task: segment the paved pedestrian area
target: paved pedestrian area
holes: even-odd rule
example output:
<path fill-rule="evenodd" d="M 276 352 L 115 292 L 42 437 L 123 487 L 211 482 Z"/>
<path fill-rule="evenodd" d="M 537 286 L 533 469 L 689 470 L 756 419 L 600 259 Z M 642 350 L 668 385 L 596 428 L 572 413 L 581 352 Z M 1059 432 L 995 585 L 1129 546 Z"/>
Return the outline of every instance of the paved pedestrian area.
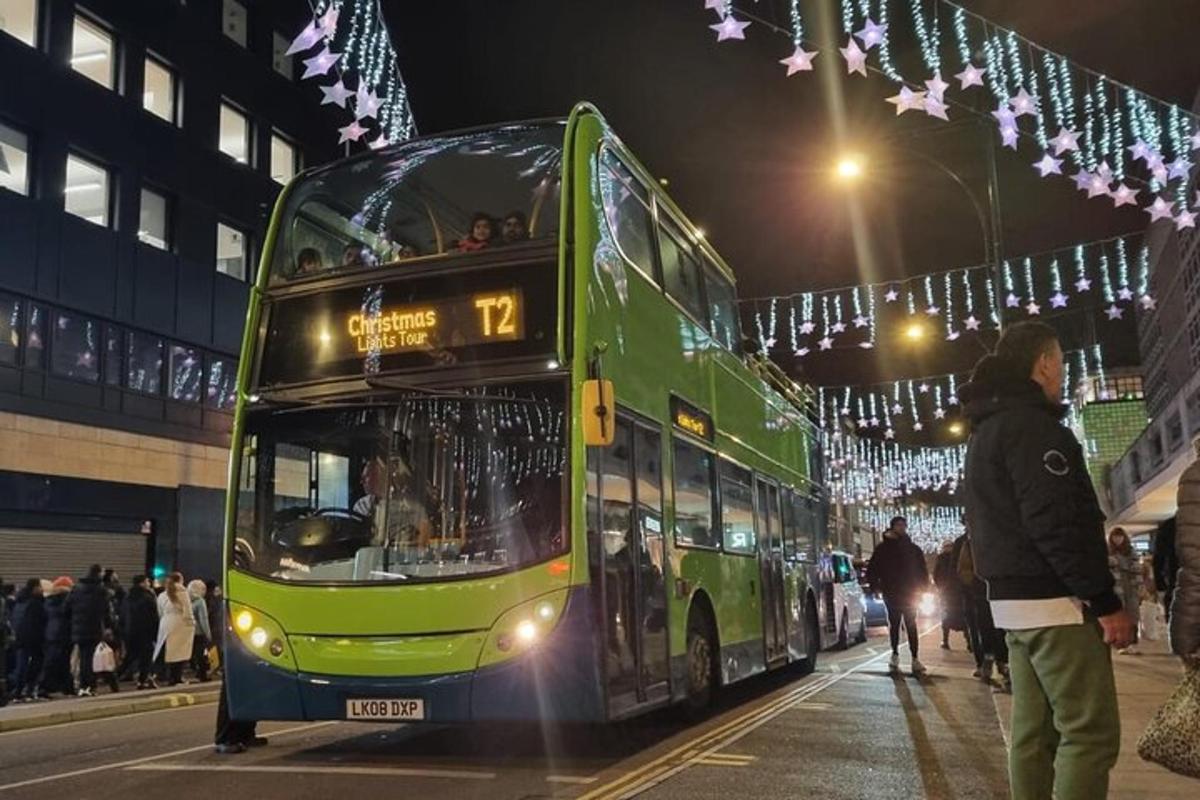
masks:
<path fill-rule="evenodd" d="M 221 797 L 290 798 L 381 792 L 428 798 L 569 798 L 575 800 L 634 797 L 674 800 L 765 798 L 990 800 L 1007 797 L 1005 744 L 1010 699 L 970 676 L 974 664 L 957 634 L 949 652 L 938 649 L 939 634 L 932 630 L 921 640 L 928 676 L 890 675 L 887 669 L 888 648 L 882 630 L 874 630 L 868 642 L 841 653 L 822 653 L 819 671 L 805 678 L 785 671 L 727 689 L 714 716 L 698 724 L 685 725 L 670 711 L 614 726 L 479 726 L 468 728 L 368 725 L 334 722 L 261 724 L 271 744 L 236 756 L 218 756 L 210 749 L 215 707 L 206 703 L 216 684 L 187 686 L 184 692 L 141 693 L 140 700 L 170 703 L 168 698 L 191 695 L 196 705 L 161 706 L 138 713 L 128 710 L 133 692 L 0 709 L 0 722 L 57 708 L 96 714 L 101 707 L 127 716 L 76 720 L 0 733 L 0 797 L 41 798 L 52 792 L 82 799 L 159 791 L 167 780 L 174 799 Z M 1112 799 L 1198 798 L 1200 784 L 1138 761 L 1133 745 L 1154 710 L 1170 692 L 1180 671 L 1160 644 L 1147 643 L 1141 656 L 1115 656 L 1124 728 L 1124 750 L 1113 776 Z"/>

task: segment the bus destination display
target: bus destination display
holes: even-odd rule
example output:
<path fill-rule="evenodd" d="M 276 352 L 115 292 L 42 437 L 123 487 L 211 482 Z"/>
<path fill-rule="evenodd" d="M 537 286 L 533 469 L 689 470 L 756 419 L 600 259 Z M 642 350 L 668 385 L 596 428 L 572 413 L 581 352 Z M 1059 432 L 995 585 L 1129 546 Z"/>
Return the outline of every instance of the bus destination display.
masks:
<path fill-rule="evenodd" d="M 344 334 L 349 337 L 355 352 L 360 355 L 398 353 L 435 347 L 462 347 L 491 342 L 518 341 L 524 338 L 524 309 L 520 289 L 510 289 L 469 295 L 441 301 L 397 306 L 383 306 L 377 311 L 356 310 L 345 317 Z M 323 344 L 331 344 L 323 331 L 320 335 Z"/>

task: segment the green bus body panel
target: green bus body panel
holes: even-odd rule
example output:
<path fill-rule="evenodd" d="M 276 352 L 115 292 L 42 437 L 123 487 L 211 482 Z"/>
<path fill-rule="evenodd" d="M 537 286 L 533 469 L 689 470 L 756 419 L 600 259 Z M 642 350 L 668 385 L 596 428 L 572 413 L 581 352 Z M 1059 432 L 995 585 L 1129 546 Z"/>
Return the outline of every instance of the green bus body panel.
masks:
<path fill-rule="evenodd" d="M 672 658 L 685 654 L 687 613 L 698 592 L 707 593 L 715 610 L 720 647 L 763 645 L 763 616 L 758 558 L 675 546 L 672 448 L 669 399 L 673 393 L 712 415 L 717 432 L 710 449 L 803 491 L 809 490 L 813 430 L 805 418 L 669 300 L 653 282 L 622 258 L 612 242 L 599 198 L 596 157 L 602 144 L 615 148 L 654 193 L 660 206 L 675 208 L 653 179 L 622 146 L 595 109 L 583 103 L 572 111 L 565 133 L 559 269 L 562 309 L 558 333 L 560 362 L 570 365 L 568 432 L 570 554 L 564 557 L 571 568 L 554 575 L 545 563 L 507 574 L 435 583 L 369 586 L 319 586 L 265 580 L 226 566 L 225 582 L 229 599 L 261 611 L 282 625 L 300 669 L 314 673 L 351 676 L 426 675 L 476 669 L 488 632 L 508 610 L 535 597 L 588 581 L 587 476 L 578 394 L 598 342 L 607 346 L 600 360 L 603 376 L 614 381 L 618 405 L 655 426 L 662 435 L 664 537 L 666 541 L 669 648 Z M 257 348 L 262 303 L 289 187 L 278 199 L 249 307 L 240 365 L 226 513 L 226 554 L 231 550 L 249 381 Z M 806 565 L 786 564 L 790 625 L 803 620 L 798 600 L 807 589 Z M 730 270 L 705 243 L 704 250 L 728 276 Z"/>
<path fill-rule="evenodd" d="M 228 588 L 231 599 L 269 614 L 289 636 L 304 634 L 324 636 L 403 636 L 455 632 L 487 631 L 503 612 L 530 598 L 570 586 L 566 575 L 554 576 L 544 563 L 520 571 L 477 579 L 422 583 L 405 586 L 389 585 L 349 587 L 331 587 L 286 583 L 258 578 L 237 570 L 230 570 Z"/>

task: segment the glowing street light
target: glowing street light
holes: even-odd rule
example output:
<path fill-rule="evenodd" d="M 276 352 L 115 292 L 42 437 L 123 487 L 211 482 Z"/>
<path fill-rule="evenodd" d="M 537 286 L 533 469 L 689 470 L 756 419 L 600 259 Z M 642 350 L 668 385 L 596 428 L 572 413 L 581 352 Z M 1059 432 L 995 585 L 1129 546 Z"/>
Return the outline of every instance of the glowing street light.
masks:
<path fill-rule="evenodd" d="M 854 181 L 862 177 L 865 170 L 863 160 L 860 156 L 852 154 L 842 155 L 835 167 L 835 171 L 838 178 L 843 181 L 849 182 Z"/>
<path fill-rule="evenodd" d="M 918 322 L 911 322 L 905 328 L 903 333 L 906 339 L 912 342 L 919 342 L 925 338 L 927 331 L 926 326 Z"/>
<path fill-rule="evenodd" d="M 948 429 L 951 434 L 957 436 L 961 435 L 964 431 L 964 427 L 962 423 L 957 420 L 949 425 Z"/>

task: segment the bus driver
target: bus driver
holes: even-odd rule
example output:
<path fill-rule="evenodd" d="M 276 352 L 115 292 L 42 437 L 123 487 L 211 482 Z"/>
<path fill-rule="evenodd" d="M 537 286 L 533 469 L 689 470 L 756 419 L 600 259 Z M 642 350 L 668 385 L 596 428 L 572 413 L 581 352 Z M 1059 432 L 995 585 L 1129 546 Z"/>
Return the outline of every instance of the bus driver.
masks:
<path fill-rule="evenodd" d="M 428 545 L 433 533 L 433 525 L 424 500 L 415 490 L 412 471 L 402 458 L 393 459 L 390 468 L 382 455 L 374 455 L 364 465 L 359 477 L 365 494 L 353 504 L 353 512 L 370 520 L 373 527 L 373 546 L 390 546 L 401 545 L 423 547 Z M 386 515 L 383 510 L 386 502 L 387 508 Z M 388 492 L 389 484 L 391 488 L 390 497 Z"/>

